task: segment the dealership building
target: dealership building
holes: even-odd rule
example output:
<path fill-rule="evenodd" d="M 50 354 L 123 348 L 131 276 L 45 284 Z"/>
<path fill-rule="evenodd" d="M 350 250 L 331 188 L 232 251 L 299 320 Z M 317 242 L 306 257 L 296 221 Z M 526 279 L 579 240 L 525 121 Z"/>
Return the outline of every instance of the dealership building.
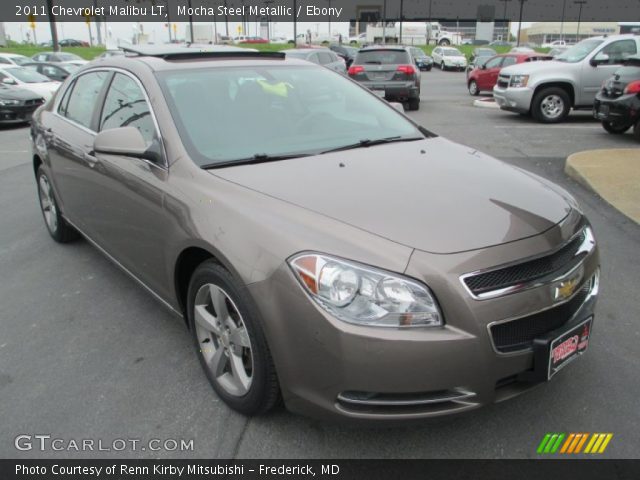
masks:
<path fill-rule="evenodd" d="M 540 22 L 534 24 L 527 28 L 522 28 L 520 39 L 521 43 L 531 43 L 539 45 L 552 42 L 556 40 L 564 39 L 567 43 L 575 43 L 583 39 L 596 36 L 609 35 L 613 35 L 621 33 L 636 33 L 640 32 L 640 23 L 619 22 Z"/>

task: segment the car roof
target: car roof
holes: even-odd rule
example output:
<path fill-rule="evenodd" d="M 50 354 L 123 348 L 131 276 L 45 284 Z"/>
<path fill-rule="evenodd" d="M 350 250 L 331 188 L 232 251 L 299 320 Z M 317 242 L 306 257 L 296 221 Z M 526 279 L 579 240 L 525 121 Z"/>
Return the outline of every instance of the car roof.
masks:
<path fill-rule="evenodd" d="M 19 58 L 28 58 L 30 57 L 25 57 L 24 55 L 12 53 L 0 53 L 1 58 L 2 57 L 9 58 L 21 57 Z"/>

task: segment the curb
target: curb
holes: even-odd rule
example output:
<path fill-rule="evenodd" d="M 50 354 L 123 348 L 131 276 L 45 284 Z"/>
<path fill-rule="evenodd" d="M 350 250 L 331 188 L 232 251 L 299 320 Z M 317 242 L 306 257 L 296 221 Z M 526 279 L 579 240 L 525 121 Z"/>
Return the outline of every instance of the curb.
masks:
<path fill-rule="evenodd" d="M 606 149 L 577 152 L 567 157 L 564 170 L 567 175 L 601 197 L 614 208 L 635 222 L 640 224 L 640 149 L 627 148 L 629 149 Z"/>
<path fill-rule="evenodd" d="M 500 108 L 497 104 L 493 98 L 481 98 L 483 99 L 478 99 L 474 100 L 473 105 L 475 107 L 483 108 L 496 109 L 500 109 Z"/>

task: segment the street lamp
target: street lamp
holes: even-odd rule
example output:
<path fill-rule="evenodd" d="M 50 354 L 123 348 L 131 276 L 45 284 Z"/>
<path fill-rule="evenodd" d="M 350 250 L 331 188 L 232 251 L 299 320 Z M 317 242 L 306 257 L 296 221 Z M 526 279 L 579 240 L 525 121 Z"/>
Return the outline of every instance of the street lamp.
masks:
<path fill-rule="evenodd" d="M 504 3 L 503 16 L 503 21 L 507 22 L 506 29 L 507 31 L 506 40 L 508 43 L 509 39 L 509 23 L 511 22 L 508 22 L 507 21 L 506 10 L 507 12 L 507 2 L 509 2 L 512 0 L 499 0 Z"/>
<path fill-rule="evenodd" d="M 517 46 L 521 45 L 520 44 L 521 31 L 521 27 L 523 11 L 523 7 L 524 3 L 527 0 L 520 0 L 520 7 L 519 16 L 518 31 Z"/>
<path fill-rule="evenodd" d="M 580 26 L 582 7 L 588 2 L 585 0 L 575 0 L 574 3 L 579 5 L 579 12 L 577 25 L 576 42 L 576 44 L 579 40 Z"/>
<path fill-rule="evenodd" d="M 563 0 L 562 14 L 561 18 L 560 35 L 560 40 L 563 40 L 563 31 L 565 12 L 566 0 Z"/>

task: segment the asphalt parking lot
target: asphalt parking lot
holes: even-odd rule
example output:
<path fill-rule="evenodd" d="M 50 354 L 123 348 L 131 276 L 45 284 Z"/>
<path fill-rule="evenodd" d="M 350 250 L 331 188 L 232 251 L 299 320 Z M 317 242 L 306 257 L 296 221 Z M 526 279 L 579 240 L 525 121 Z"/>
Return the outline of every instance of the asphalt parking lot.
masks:
<path fill-rule="evenodd" d="M 62 246 L 50 240 L 38 209 L 26 127 L 0 128 L 0 413 L 1 420 L 0 458 L 132 457 L 298 458 L 535 458 L 537 445 L 546 432 L 610 432 L 615 435 L 604 456 L 612 458 L 638 458 L 640 372 L 640 301 L 638 297 L 640 278 L 640 227 L 566 176 L 563 171 L 565 157 L 572 152 L 596 148 L 638 148 L 631 135 L 611 136 L 586 112 L 572 115 L 566 124 L 546 126 L 524 117 L 495 110 L 475 108 L 464 84 L 464 73 L 434 71 L 423 73 L 421 110 L 409 115 L 430 130 L 550 179 L 564 186 L 578 198 L 594 227 L 601 247 L 602 267 L 601 293 L 590 351 L 547 384 L 513 400 L 457 416 L 410 424 L 399 428 L 347 427 L 294 416 L 281 408 L 264 417 L 248 419 L 229 410 L 214 394 L 202 373 L 185 326 L 85 241 Z M 100 439 L 110 446 L 114 439 L 193 439 L 193 451 L 56 452 L 16 451 L 13 440 L 20 434 L 46 434 L 67 440 Z"/>

